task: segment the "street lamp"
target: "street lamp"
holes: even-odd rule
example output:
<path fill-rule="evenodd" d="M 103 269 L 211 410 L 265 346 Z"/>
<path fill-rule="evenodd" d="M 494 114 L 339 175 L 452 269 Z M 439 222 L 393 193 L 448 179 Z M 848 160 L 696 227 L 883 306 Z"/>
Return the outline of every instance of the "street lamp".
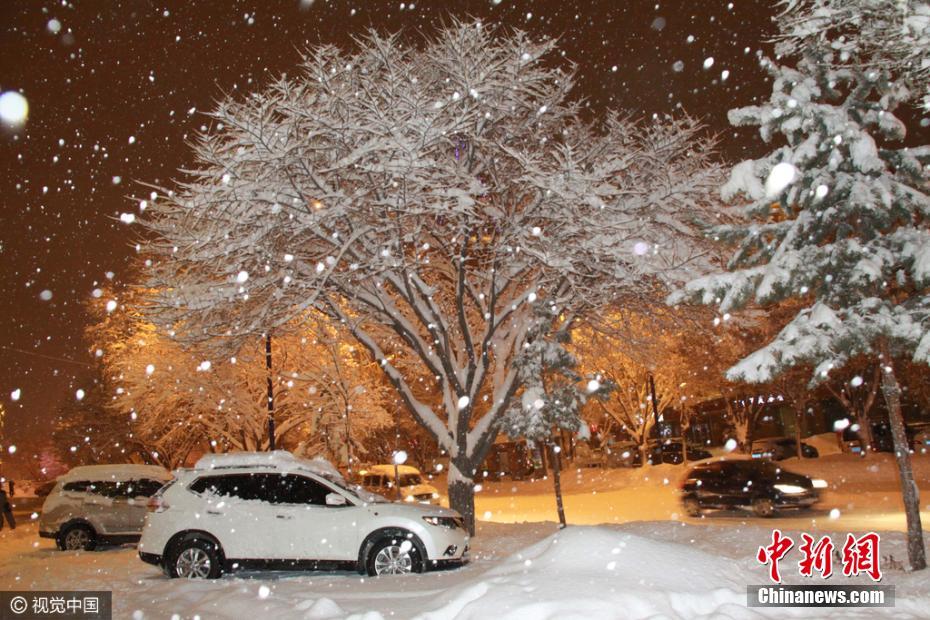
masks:
<path fill-rule="evenodd" d="M 399 481 L 399 465 L 404 464 L 407 459 L 407 453 L 403 450 L 394 452 L 393 459 L 395 478 L 394 482 L 397 496 L 399 500 L 402 500 Z"/>

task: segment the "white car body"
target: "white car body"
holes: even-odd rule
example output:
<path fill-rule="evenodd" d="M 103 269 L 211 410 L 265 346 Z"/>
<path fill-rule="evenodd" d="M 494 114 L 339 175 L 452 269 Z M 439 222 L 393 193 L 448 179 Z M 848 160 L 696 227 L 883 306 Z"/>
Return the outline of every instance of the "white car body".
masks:
<path fill-rule="evenodd" d="M 172 479 L 170 473 L 161 467 L 135 464 L 78 466 L 58 478 L 54 487 L 44 501 L 39 520 L 39 533 L 41 537 L 56 539 L 60 548 L 77 549 L 91 549 L 98 543 L 112 543 L 133 542 L 139 538 L 144 524 L 149 498 L 162 486 Z M 69 533 L 78 529 L 84 533 L 69 537 Z M 64 538 L 69 538 L 66 546 Z"/>
<path fill-rule="evenodd" d="M 286 452 L 213 455 L 200 460 L 194 468 L 175 472 L 176 480 L 153 499 L 139 546 L 140 556 L 144 561 L 161 566 L 171 576 L 214 577 L 225 571 L 241 567 L 277 565 L 291 567 L 334 563 L 360 569 L 368 567 L 370 550 L 388 536 L 411 542 L 399 545 L 414 551 L 418 569 L 464 562 L 469 538 L 459 514 L 447 508 L 404 503 L 391 503 L 361 489 L 350 489 L 331 465 L 319 459 L 311 461 L 296 458 Z M 208 562 L 217 572 L 187 575 L 179 566 L 185 552 L 198 538 L 209 542 L 211 555 Z"/>

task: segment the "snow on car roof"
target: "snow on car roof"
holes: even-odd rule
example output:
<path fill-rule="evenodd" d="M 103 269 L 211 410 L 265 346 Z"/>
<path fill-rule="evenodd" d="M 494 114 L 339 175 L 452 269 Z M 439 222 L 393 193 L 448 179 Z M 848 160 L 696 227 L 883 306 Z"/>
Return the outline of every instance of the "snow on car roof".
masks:
<path fill-rule="evenodd" d="M 367 473 L 375 473 L 381 475 L 393 475 L 395 471 L 395 466 L 391 464 L 381 464 L 379 465 L 374 465 L 368 468 L 367 469 Z M 415 467 L 407 465 L 397 465 L 397 472 L 400 474 L 420 474 L 421 472 Z"/>
<path fill-rule="evenodd" d="M 267 452 L 234 452 L 218 454 L 207 454 L 200 458 L 194 466 L 194 470 L 206 470 L 257 467 L 268 467 L 283 471 L 302 470 L 308 471 L 332 480 L 343 481 L 343 476 L 330 462 L 320 456 L 309 459 L 300 458 L 287 451 L 281 450 Z"/>
<path fill-rule="evenodd" d="M 170 480 L 172 476 L 167 470 L 158 466 L 134 464 L 101 464 L 75 467 L 65 474 L 56 479 L 60 481 L 95 480 L 103 480 L 122 481 L 135 480 L 143 478 L 152 478 L 160 480 Z"/>

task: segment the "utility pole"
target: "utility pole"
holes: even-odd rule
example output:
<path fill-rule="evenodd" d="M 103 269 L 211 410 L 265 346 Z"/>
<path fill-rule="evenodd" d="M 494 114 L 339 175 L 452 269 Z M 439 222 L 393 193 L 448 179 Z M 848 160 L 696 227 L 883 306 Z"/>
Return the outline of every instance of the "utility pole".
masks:
<path fill-rule="evenodd" d="M 267 397 L 268 419 L 269 446 L 269 450 L 273 452 L 276 448 L 275 441 L 274 397 L 272 367 L 272 337 L 270 331 L 266 335 L 266 345 L 265 349 L 266 355 L 267 381 Z"/>

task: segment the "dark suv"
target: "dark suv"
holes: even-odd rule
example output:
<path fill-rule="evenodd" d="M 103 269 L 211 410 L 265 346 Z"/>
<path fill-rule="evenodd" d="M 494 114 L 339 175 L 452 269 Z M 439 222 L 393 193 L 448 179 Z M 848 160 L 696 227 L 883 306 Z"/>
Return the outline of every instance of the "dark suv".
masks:
<path fill-rule="evenodd" d="M 819 501 L 819 489 L 826 487 L 826 482 L 790 472 L 768 460 L 721 460 L 697 465 L 690 470 L 681 486 L 683 507 L 690 516 L 700 516 L 703 509 L 750 508 L 759 517 L 772 517 L 777 510 L 792 508 L 807 508 Z"/>

